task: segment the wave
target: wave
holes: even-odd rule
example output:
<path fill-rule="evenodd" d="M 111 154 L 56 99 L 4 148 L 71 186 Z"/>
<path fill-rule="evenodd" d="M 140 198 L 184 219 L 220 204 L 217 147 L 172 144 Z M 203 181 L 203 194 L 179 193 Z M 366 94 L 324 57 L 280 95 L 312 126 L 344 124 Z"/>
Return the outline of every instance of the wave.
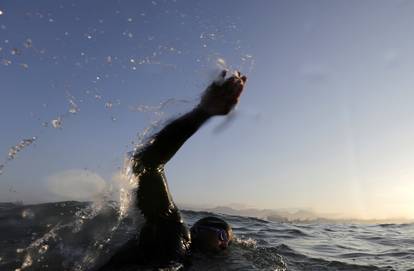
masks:
<path fill-rule="evenodd" d="M 233 226 L 236 237 L 235 241 L 229 250 L 219 255 L 194 254 L 189 270 L 277 270 L 281 271 L 324 270 L 328 271 L 345 270 L 365 271 L 384 270 L 408 270 L 413 260 L 413 251 L 402 246 L 380 251 L 376 249 L 378 245 L 366 246 L 363 251 L 357 251 L 367 242 L 375 242 L 376 238 L 387 240 L 380 230 L 391 226 L 380 227 L 347 225 L 302 224 L 280 223 L 266 221 L 247 217 L 216 214 L 209 212 L 182 211 L 184 219 L 190 224 L 207 215 L 216 215 L 226 220 Z M 66 202 L 26 205 L 7 203 L 0 203 L 0 244 L 2 248 L 0 255 L 0 270 L 28 269 L 33 270 L 69 270 L 84 271 L 98 268 L 118 249 L 135 234 L 143 220 L 139 213 L 132 212 L 120 220 L 120 208 L 117 202 L 71 202 Z M 400 231 L 408 230 L 401 240 L 408 239 L 411 228 L 404 226 Z M 350 237 L 355 239 L 342 241 L 334 236 Z M 134 270 L 149 270 L 144 268 L 134 267 Z M 351 231 L 357 232 L 350 235 Z"/>

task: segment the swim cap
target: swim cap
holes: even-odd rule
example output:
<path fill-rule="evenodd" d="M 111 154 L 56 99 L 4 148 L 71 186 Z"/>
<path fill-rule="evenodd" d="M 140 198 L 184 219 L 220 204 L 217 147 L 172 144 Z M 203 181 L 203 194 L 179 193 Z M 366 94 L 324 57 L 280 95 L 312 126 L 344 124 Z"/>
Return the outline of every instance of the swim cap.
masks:
<path fill-rule="evenodd" d="M 206 240 L 199 240 L 198 236 L 201 232 L 206 231 L 212 231 L 216 233 L 220 241 L 225 241 L 227 245 L 226 246 L 230 243 L 233 237 L 232 228 L 227 222 L 222 219 L 213 216 L 209 216 L 201 219 L 194 224 L 191 228 L 191 233 L 192 241 L 195 246 L 198 246 L 199 241 L 203 242 Z"/>

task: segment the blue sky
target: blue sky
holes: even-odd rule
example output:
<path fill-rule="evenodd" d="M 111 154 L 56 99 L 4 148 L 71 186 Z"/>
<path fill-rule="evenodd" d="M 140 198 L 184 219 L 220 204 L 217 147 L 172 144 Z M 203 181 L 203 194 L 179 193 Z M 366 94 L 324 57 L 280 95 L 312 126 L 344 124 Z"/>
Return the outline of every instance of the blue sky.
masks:
<path fill-rule="evenodd" d="M 19 152 L 14 160 L 7 162 L 0 177 L 0 201 L 21 200 L 35 202 L 76 198 L 76 190 L 102 188 L 102 183 L 111 184 L 135 138 L 157 116 L 152 112 L 137 112 L 130 109 L 142 105 L 155 106 L 171 98 L 190 101 L 173 103 L 167 106 L 165 115 L 167 119 L 191 107 L 217 72 L 219 59 L 224 60 L 230 69 L 240 69 L 250 80 L 232 121 L 218 118 L 211 121 L 189 141 L 167 166 L 170 188 L 177 202 L 209 206 L 237 203 L 259 208 L 306 208 L 321 212 L 364 218 L 414 217 L 413 155 L 414 80 L 412 75 L 414 39 L 412 33 L 414 4 L 409 1 L 269 1 L 94 1 L 3 1 L 0 5 L 0 79 L 1 83 L 0 118 L 2 125 L 0 149 L 5 161 L 10 148 L 26 138 L 37 137 L 36 142 Z M 53 128 L 52 120 L 62 119 L 61 128 Z"/>

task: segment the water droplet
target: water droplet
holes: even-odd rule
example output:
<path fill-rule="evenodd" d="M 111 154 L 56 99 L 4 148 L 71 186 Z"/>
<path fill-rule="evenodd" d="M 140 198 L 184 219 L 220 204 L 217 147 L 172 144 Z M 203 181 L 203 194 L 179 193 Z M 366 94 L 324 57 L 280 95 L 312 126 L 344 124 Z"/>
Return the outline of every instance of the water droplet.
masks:
<path fill-rule="evenodd" d="M 29 37 L 24 43 L 24 47 L 27 48 L 31 48 L 32 46 L 32 41 Z"/>
<path fill-rule="evenodd" d="M 39 249 L 39 253 L 41 254 L 44 254 L 48 249 L 49 248 L 47 244 L 42 245 Z"/>
<path fill-rule="evenodd" d="M 14 55 L 20 55 L 20 50 L 18 48 L 14 48 L 11 50 L 11 54 Z"/>
<path fill-rule="evenodd" d="M 129 38 L 133 38 L 133 34 L 130 32 L 129 31 L 128 36 Z"/>
<path fill-rule="evenodd" d="M 132 22 L 133 21 L 132 18 L 128 18 L 128 22 Z"/>
<path fill-rule="evenodd" d="M 111 64 L 112 62 L 112 57 L 111 56 L 107 56 L 106 60 L 108 64 Z"/>
<path fill-rule="evenodd" d="M 23 210 L 21 215 L 23 219 L 24 218 L 30 219 L 34 218 L 35 214 L 30 209 L 26 209 L 24 210 Z"/>
<path fill-rule="evenodd" d="M 29 254 L 27 255 L 26 256 L 23 263 L 21 267 L 21 269 L 24 269 L 32 265 L 33 263 L 33 261 L 30 255 Z"/>
<path fill-rule="evenodd" d="M 12 63 L 12 61 L 5 59 L 3 59 L 2 62 L 3 65 L 6 66 L 13 64 Z"/>
<path fill-rule="evenodd" d="M 21 66 L 22 68 L 27 69 L 28 69 L 29 65 L 28 67 L 28 64 L 22 63 Z"/>
<path fill-rule="evenodd" d="M 49 18 L 48 22 L 49 21 L 51 23 L 55 22 L 54 21 L 54 19 L 53 18 Z"/>
<path fill-rule="evenodd" d="M 109 109 L 111 109 L 113 105 L 112 102 L 109 101 L 105 103 L 105 107 Z"/>
<path fill-rule="evenodd" d="M 4 14 L 4 13 L 1 9 L 0 12 L 0 16 Z"/>
<path fill-rule="evenodd" d="M 217 66 L 222 69 L 226 70 L 227 68 L 226 61 L 222 58 L 218 58 L 217 61 Z"/>
<path fill-rule="evenodd" d="M 58 119 L 54 119 L 51 121 L 52 127 L 58 129 L 56 128 L 61 128 L 62 126 L 62 121 L 61 117 L 56 118 Z"/>

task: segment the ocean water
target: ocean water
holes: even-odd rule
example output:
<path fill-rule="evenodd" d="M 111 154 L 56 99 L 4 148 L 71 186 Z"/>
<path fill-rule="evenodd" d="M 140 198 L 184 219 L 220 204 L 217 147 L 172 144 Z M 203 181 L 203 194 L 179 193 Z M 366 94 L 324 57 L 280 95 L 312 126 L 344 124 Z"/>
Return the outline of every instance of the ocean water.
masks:
<path fill-rule="evenodd" d="M 271 222 L 255 218 L 214 214 L 228 221 L 233 227 L 237 238 L 228 250 L 219 255 L 194 255 L 189 270 L 368 270 L 414 270 L 414 224 L 381 224 L 377 225 L 355 224 L 289 223 Z M 0 203 L 0 270 L 95 270 L 106 261 L 108 257 L 134 234 L 136 228 L 142 221 L 141 216 L 132 210 L 126 215 L 119 211 L 118 203 L 107 201 L 90 203 L 70 202 L 49 203 L 34 205 L 25 205 L 9 203 Z M 211 213 L 190 211 L 182 211 L 185 221 L 190 225 L 200 218 Z"/>

